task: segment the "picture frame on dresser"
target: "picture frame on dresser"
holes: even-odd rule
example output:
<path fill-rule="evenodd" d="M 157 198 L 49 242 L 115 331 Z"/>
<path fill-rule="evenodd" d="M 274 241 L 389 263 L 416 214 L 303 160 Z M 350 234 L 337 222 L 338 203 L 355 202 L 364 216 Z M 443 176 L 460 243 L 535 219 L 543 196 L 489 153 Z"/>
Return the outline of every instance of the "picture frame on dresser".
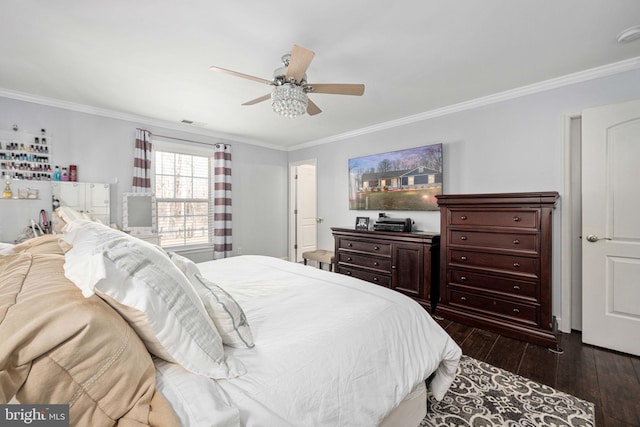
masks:
<path fill-rule="evenodd" d="M 370 217 L 356 217 L 355 228 L 357 230 L 368 230 L 369 228 Z"/>

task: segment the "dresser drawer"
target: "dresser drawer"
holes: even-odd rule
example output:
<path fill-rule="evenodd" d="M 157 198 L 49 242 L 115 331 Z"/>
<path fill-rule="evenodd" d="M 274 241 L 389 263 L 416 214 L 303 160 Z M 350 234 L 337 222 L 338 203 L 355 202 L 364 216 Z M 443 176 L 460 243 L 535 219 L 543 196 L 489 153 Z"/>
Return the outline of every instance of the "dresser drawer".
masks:
<path fill-rule="evenodd" d="M 451 209 L 450 220 L 452 225 L 481 226 L 492 226 L 536 229 L 539 224 L 539 210 L 479 210 Z"/>
<path fill-rule="evenodd" d="M 514 297 L 531 300 L 530 301 L 535 303 L 538 299 L 537 291 L 538 283 L 494 276 L 462 270 L 450 269 L 448 281 L 450 285 L 457 285 L 474 288 L 482 291 L 486 290 L 508 294 Z"/>
<path fill-rule="evenodd" d="M 391 276 L 384 274 L 376 274 L 375 272 L 365 271 L 354 268 L 345 267 L 341 265 L 338 265 L 337 272 L 343 274 L 367 281 L 373 283 L 386 287 L 391 287 Z"/>
<path fill-rule="evenodd" d="M 522 256 L 498 254 L 486 252 L 474 251 L 469 251 L 452 249 L 448 253 L 448 258 L 447 262 L 452 266 L 461 266 L 479 268 L 484 268 L 493 271 L 501 271 L 533 278 L 538 278 L 539 274 L 539 261 L 538 257 L 526 257 Z"/>
<path fill-rule="evenodd" d="M 391 258 L 380 258 L 364 255 L 360 255 L 355 253 L 339 252 L 338 257 L 338 262 L 341 264 L 348 264 L 369 269 L 373 269 L 383 271 L 389 273 L 391 272 Z"/>
<path fill-rule="evenodd" d="M 527 324 L 538 325 L 538 307 L 535 305 L 524 304 L 483 295 L 451 289 L 449 291 L 449 304 L 495 314 Z"/>
<path fill-rule="evenodd" d="M 471 246 L 485 247 L 501 249 L 506 249 L 534 253 L 538 253 L 538 234 L 508 233 L 501 233 L 483 232 L 459 230 L 452 230 L 450 233 L 450 245 Z"/>
<path fill-rule="evenodd" d="M 348 239 L 341 238 L 339 242 L 339 246 L 338 250 L 343 250 L 354 251 L 373 254 L 384 256 L 391 256 L 391 243 L 386 243 L 374 241 L 363 241 Z"/>

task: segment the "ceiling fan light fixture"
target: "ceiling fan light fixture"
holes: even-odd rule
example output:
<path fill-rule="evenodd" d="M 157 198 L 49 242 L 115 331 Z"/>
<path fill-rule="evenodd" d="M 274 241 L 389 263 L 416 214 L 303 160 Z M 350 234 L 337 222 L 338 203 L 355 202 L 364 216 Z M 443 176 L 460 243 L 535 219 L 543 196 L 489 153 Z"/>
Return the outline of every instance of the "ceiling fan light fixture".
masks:
<path fill-rule="evenodd" d="M 316 93 L 361 96 L 364 92 L 364 84 L 321 83 L 312 85 L 308 84 L 306 72 L 315 54 L 314 52 L 297 45 L 293 45 L 292 52 L 282 57 L 283 66 L 274 71 L 272 80 L 268 80 L 211 65 L 210 70 L 240 77 L 275 87 L 272 92 L 246 102 L 241 105 L 254 105 L 271 99 L 272 109 L 277 113 L 289 118 L 297 117 L 306 113 L 311 117 L 323 111 L 312 101 L 308 99 L 307 94 L 312 92 Z"/>
<path fill-rule="evenodd" d="M 302 87 L 291 83 L 284 83 L 284 84 L 276 86 L 271 94 L 271 101 L 273 110 L 277 113 L 289 118 L 294 118 L 304 114 L 306 112 L 308 103 L 308 97 Z"/>

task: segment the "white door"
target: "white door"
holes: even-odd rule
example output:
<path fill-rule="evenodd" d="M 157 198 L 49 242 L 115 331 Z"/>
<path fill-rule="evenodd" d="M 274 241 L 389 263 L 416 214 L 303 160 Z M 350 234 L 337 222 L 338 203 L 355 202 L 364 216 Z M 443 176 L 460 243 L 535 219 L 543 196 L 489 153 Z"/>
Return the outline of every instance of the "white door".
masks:
<path fill-rule="evenodd" d="M 302 261 L 302 253 L 317 249 L 317 225 L 316 182 L 316 170 L 315 165 L 308 164 L 306 165 L 301 165 L 297 167 L 297 233 L 297 262 Z"/>
<path fill-rule="evenodd" d="M 583 322 L 582 339 L 586 343 L 640 356 L 640 100 L 625 103 L 584 110 L 582 117 L 582 183 L 583 213 L 582 217 L 583 291 Z"/>
<path fill-rule="evenodd" d="M 321 219 L 317 218 L 316 161 L 313 159 L 290 164 L 290 211 L 289 222 L 290 226 L 289 231 L 289 260 L 296 262 L 301 262 L 303 252 L 317 249 L 317 228 L 318 224 Z"/>

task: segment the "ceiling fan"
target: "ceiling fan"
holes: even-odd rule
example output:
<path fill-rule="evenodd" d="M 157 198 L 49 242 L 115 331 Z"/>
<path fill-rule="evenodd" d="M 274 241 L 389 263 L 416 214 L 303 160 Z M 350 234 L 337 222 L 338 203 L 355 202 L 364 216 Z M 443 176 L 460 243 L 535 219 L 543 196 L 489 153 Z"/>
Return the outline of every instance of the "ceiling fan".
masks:
<path fill-rule="evenodd" d="M 314 52 L 294 44 L 291 52 L 282 56 L 283 66 L 274 71 L 272 80 L 268 80 L 211 65 L 210 70 L 225 73 L 274 86 L 273 92 L 246 102 L 241 105 L 253 105 L 271 99 L 273 110 L 289 118 L 296 117 L 305 113 L 312 115 L 318 114 L 322 111 L 315 103 L 308 98 L 307 94 L 316 93 L 362 96 L 364 92 L 364 84 L 356 84 L 321 83 L 315 84 L 308 83 L 306 72 L 315 54 Z"/>

